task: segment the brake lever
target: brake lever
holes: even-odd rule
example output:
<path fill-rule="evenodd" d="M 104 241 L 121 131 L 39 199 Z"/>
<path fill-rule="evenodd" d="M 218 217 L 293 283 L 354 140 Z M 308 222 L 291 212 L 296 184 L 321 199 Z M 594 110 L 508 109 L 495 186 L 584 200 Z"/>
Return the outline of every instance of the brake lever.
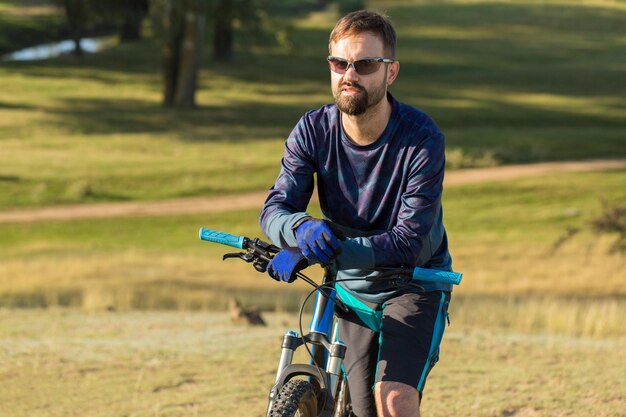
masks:
<path fill-rule="evenodd" d="M 243 260 L 249 263 L 254 261 L 254 257 L 253 255 L 249 253 L 240 252 L 238 253 L 228 253 L 223 255 L 223 260 L 225 260 L 231 258 L 238 258 Z"/>
<path fill-rule="evenodd" d="M 247 251 L 249 252 L 229 253 L 223 255 L 223 260 L 231 258 L 238 258 L 248 263 L 252 263 L 254 267 L 257 271 L 262 273 L 266 272 L 269 261 L 266 258 L 266 256 L 256 254 L 252 251 Z"/>

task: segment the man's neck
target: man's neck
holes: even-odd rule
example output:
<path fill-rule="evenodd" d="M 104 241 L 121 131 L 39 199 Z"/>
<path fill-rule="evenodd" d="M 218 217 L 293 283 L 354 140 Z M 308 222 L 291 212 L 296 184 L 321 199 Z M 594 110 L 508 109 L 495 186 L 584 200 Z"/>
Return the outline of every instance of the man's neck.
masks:
<path fill-rule="evenodd" d="M 364 114 L 356 116 L 351 116 L 344 113 L 341 114 L 342 125 L 345 132 L 354 143 L 360 146 L 366 146 L 378 140 L 384 131 L 391 116 L 392 110 L 392 103 L 386 97 L 376 105 L 368 109 Z"/>

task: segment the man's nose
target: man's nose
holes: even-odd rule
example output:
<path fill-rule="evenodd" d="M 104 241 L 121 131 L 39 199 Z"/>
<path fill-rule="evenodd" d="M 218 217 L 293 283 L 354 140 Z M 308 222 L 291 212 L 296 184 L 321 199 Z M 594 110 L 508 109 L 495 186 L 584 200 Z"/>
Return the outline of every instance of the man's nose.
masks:
<path fill-rule="evenodd" d="M 344 75 L 344 80 L 353 81 L 358 79 L 358 74 L 353 64 L 348 66 Z"/>

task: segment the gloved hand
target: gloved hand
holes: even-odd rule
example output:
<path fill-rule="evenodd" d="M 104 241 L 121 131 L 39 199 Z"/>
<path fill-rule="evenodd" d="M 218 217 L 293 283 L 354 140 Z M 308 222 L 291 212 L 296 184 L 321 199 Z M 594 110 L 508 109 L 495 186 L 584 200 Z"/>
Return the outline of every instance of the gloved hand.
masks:
<path fill-rule="evenodd" d="M 296 279 L 296 274 L 307 267 L 309 263 L 307 259 L 298 248 L 292 247 L 287 247 L 278 252 L 269 263 L 267 269 L 268 274 L 275 280 L 291 283 Z"/>
<path fill-rule="evenodd" d="M 298 247 L 301 251 L 303 255 L 311 261 L 316 263 L 327 264 L 341 252 L 341 248 L 337 237 L 326 222 L 318 219 L 310 218 L 298 226 L 295 231 L 295 235 L 298 243 Z"/>

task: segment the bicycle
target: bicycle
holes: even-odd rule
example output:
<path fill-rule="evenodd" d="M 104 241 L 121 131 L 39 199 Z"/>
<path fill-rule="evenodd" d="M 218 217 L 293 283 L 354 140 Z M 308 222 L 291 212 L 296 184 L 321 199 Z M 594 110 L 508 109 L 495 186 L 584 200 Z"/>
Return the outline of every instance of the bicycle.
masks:
<path fill-rule="evenodd" d="M 302 302 L 299 314 L 299 334 L 292 330 L 287 331 L 283 337 L 275 381 L 269 392 L 266 417 L 349 417 L 351 413 L 350 400 L 346 375 L 342 367 L 347 347 L 339 338 L 337 324 L 335 318 L 335 307 L 347 312 L 349 308 L 360 314 L 368 314 L 372 317 L 363 316 L 365 322 L 371 327 L 376 325 L 376 320 L 380 320 L 382 312 L 373 310 L 345 292 L 339 298 L 334 284 L 343 281 L 335 279 L 337 272 L 333 265 L 325 265 L 322 284 L 318 285 L 300 271 L 297 276 L 315 288 Z M 199 234 L 201 240 L 227 245 L 244 251 L 224 254 L 223 259 L 238 258 L 252 264 L 257 271 L 264 273 L 270 260 L 281 248 L 256 238 L 252 239 L 200 227 Z M 400 288 L 414 286 L 413 280 L 441 281 L 458 285 L 462 277 L 462 273 L 433 270 L 417 267 L 412 269 L 402 268 L 383 269 L 374 279 L 387 279 Z M 304 334 L 302 327 L 302 318 L 305 305 L 312 294 L 317 294 L 308 334 Z M 311 357 L 310 364 L 292 364 L 295 351 L 303 345 Z"/>

